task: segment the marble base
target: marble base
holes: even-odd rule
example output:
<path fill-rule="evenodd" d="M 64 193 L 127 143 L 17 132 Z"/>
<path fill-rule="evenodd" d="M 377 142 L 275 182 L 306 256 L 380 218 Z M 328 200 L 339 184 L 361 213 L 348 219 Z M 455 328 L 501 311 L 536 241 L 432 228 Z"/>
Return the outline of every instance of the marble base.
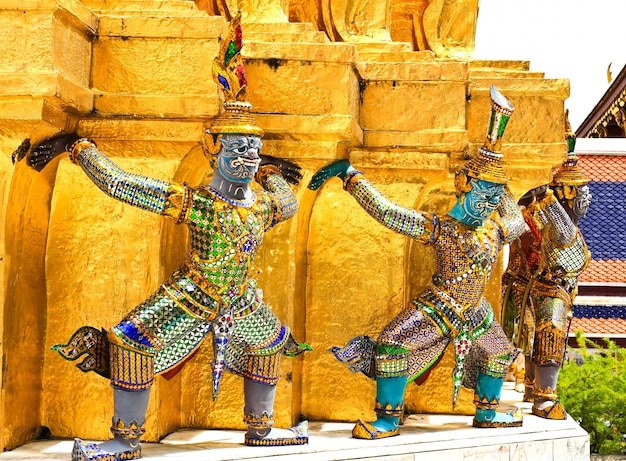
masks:
<path fill-rule="evenodd" d="M 547 421 L 530 414 L 530 404 L 520 403 L 521 394 L 516 393 L 511 389 L 504 389 L 503 394 L 503 409 L 511 408 L 515 405 L 522 407 L 524 414 L 524 426 L 517 428 L 482 429 L 472 427 L 472 417 L 455 415 L 410 415 L 402 427 L 399 436 L 373 441 L 358 440 L 351 437 L 352 423 L 322 422 L 310 422 L 310 439 L 308 445 L 287 447 L 244 447 L 244 432 L 223 430 L 180 430 L 168 436 L 159 443 L 142 443 L 143 458 L 156 461 L 225 461 L 229 460 L 304 461 L 358 460 L 384 461 L 476 461 L 480 460 L 499 461 L 550 461 L 554 460 L 573 461 L 588 461 L 590 457 L 588 434 L 571 418 L 561 421 Z M 68 440 L 47 440 L 31 442 L 12 451 L 0 454 L 0 460 L 69 460 L 73 442 Z"/>

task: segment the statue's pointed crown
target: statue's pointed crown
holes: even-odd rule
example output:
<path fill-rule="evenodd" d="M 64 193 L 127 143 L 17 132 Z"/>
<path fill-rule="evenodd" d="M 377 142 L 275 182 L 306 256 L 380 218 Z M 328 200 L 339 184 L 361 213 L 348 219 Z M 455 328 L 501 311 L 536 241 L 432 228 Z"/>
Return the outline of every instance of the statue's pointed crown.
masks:
<path fill-rule="evenodd" d="M 487 135 L 484 144 L 473 158 L 469 160 L 464 168 L 468 176 L 499 184 L 505 184 L 507 179 L 502 166 L 502 160 L 503 156 L 500 151 L 502 142 L 502 137 L 509 119 L 515 109 L 508 100 L 492 85 L 490 88 L 491 110 L 490 120 Z"/>
<path fill-rule="evenodd" d="M 247 77 L 241 54 L 241 49 L 243 45 L 243 37 L 240 13 L 230 21 L 226 36 L 221 38 L 219 52 L 213 63 L 212 70 L 213 79 L 221 90 L 224 98 L 221 112 L 212 122 L 209 129 L 213 135 L 226 134 L 249 134 L 263 136 L 264 132 L 256 123 L 254 118 L 250 112 L 252 107 L 246 99 Z"/>
<path fill-rule="evenodd" d="M 580 186 L 588 184 L 588 180 L 581 170 L 578 167 L 578 157 L 575 153 L 576 136 L 571 127 L 569 120 L 569 110 L 566 110 L 565 115 L 565 136 L 568 147 L 568 153 L 565 162 L 554 170 L 551 185 L 557 187 L 565 185 L 570 186 Z"/>

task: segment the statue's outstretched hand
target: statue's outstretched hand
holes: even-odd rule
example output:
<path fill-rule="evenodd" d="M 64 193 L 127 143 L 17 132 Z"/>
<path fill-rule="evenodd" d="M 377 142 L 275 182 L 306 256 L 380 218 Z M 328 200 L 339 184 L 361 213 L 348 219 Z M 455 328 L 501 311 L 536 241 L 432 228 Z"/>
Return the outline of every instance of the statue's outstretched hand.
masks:
<path fill-rule="evenodd" d="M 30 149 L 31 146 L 29 137 L 27 138 L 18 146 L 12 154 L 12 163 L 14 164 L 22 160 L 26 154 Z"/>
<path fill-rule="evenodd" d="M 280 170 L 281 174 L 286 181 L 297 186 L 302 178 L 301 168 L 296 164 L 287 160 L 274 157 L 268 155 L 260 154 L 261 161 L 259 167 L 260 168 L 265 165 L 272 165 L 277 166 Z"/>
<path fill-rule="evenodd" d="M 314 174 L 308 187 L 310 190 L 317 190 L 327 180 L 332 177 L 338 177 L 343 180 L 347 175 L 349 173 L 354 170 L 348 160 L 337 160 L 321 168 Z"/>
<path fill-rule="evenodd" d="M 33 147 L 27 158 L 27 164 L 35 170 L 40 171 L 54 158 L 63 153 L 69 151 L 71 145 L 80 138 L 76 133 L 62 133 L 46 139 L 42 141 L 37 145 Z"/>
<path fill-rule="evenodd" d="M 548 185 L 542 185 L 530 191 L 530 192 L 536 200 L 542 200 L 545 196 L 548 190 Z"/>

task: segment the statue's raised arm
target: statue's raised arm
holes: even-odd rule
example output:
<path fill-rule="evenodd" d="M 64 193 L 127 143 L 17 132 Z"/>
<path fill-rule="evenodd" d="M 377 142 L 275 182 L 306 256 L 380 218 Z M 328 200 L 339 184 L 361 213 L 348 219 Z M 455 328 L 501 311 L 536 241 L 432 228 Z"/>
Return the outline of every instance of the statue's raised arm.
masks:
<path fill-rule="evenodd" d="M 323 182 L 332 177 L 336 176 L 343 180 L 344 189 L 352 195 L 365 211 L 377 221 L 389 229 L 398 233 L 426 243 L 432 238 L 435 217 L 430 213 L 424 213 L 418 210 L 404 207 L 391 201 L 366 179 L 363 173 L 353 168 L 347 160 L 339 160 L 322 167 L 313 177 L 308 188 L 315 190 L 319 188 Z"/>
<path fill-rule="evenodd" d="M 71 161 L 80 166 L 92 182 L 107 195 L 120 201 L 142 209 L 173 218 L 176 222 L 183 222 L 190 206 L 191 192 L 188 186 L 125 171 L 103 153 L 98 147 L 94 141 L 86 138 L 79 138 L 76 133 L 58 135 L 43 141 L 34 147 L 27 160 L 30 166 L 41 169 L 52 159 L 67 152 Z"/>
<path fill-rule="evenodd" d="M 524 219 L 518 205 L 507 187 L 501 198 L 497 208 L 497 212 L 498 216 L 494 220 L 499 223 L 503 233 L 503 239 L 504 243 L 510 243 L 520 236 L 524 232 L 525 226 Z"/>

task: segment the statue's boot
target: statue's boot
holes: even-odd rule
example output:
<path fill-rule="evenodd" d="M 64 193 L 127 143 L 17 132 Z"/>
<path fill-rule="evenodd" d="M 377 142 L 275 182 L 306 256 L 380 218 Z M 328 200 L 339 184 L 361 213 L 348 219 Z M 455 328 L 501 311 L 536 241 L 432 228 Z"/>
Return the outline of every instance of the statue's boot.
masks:
<path fill-rule="evenodd" d="M 479 372 L 474 397 L 474 403 L 476 407 L 476 412 L 473 421 L 473 426 L 483 428 L 487 427 L 491 428 L 496 427 L 517 427 L 522 425 L 522 418 L 521 409 L 517 407 L 516 411 L 508 413 L 498 412 L 497 409 L 499 405 L 502 387 L 504 378 L 498 378 Z"/>
<path fill-rule="evenodd" d="M 308 443 L 308 422 L 304 421 L 288 429 L 273 428 L 274 418 L 274 405 L 276 386 L 253 381 L 248 378 L 244 378 L 244 397 L 245 401 L 244 414 L 244 422 L 249 426 L 245 436 L 245 444 L 251 446 L 271 446 L 302 445 Z"/>
<path fill-rule="evenodd" d="M 525 366 L 524 389 L 524 393 L 523 402 L 534 402 L 534 394 L 533 394 L 535 382 L 535 365 L 531 358 L 529 354 L 525 354 Z"/>
<path fill-rule="evenodd" d="M 375 411 L 377 415 L 377 419 L 370 423 L 365 422 L 359 419 L 353 429 L 352 434 L 354 438 L 365 439 L 377 439 L 399 435 L 399 421 L 403 411 L 403 402 L 407 379 L 407 375 L 392 377 L 377 377 L 376 382 L 377 386 Z"/>
<path fill-rule="evenodd" d="M 111 428 L 114 438 L 101 444 L 87 443 L 80 439 L 75 439 L 72 455 L 72 461 L 114 461 L 131 460 L 141 458 L 140 438 L 144 431 L 144 426 L 150 390 L 132 391 L 123 390 L 114 387 L 114 411 L 113 424 Z"/>
<path fill-rule="evenodd" d="M 562 405 L 557 396 L 556 388 L 560 366 L 555 364 L 549 365 L 535 365 L 535 383 L 533 392 L 534 402 L 532 409 L 532 414 L 545 419 L 562 420 L 566 419 L 567 415 Z"/>

